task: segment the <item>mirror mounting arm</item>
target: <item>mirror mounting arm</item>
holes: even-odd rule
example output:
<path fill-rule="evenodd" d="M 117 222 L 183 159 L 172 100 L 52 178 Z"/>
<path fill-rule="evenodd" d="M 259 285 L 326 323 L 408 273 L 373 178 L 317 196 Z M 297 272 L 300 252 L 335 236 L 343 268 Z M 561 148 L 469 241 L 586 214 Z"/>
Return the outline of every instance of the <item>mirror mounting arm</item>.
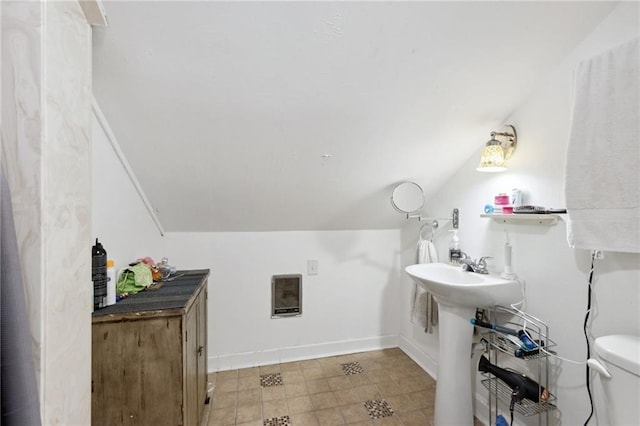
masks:
<path fill-rule="evenodd" d="M 454 208 L 452 212 L 452 217 L 439 217 L 435 218 L 431 217 L 426 217 L 419 214 L 413 215 L 406 213 L 406 219 L 416 219 L 420 221 L 430 220 L 435 222 L 437 227 L 437 220 L 451 221 L 453 229 L 458 229 L 459 223 L 459 208 Z"/>
<path fill-rule="evenodd" d="M 458 229 L 459 223 L 459 208 L 454 208 L 452 212 L 452 216 L 447 218 L 435 218 L 423 217 L 420 212 L 425 203 L 425 196 L 421 186 L 414 182 L 406 181 L 396 185 L 393 189 L 390 201 L 394 209 L 399 212 L 405 214 L 407 219 L 417 219 L 418 221 L 427 220 L 435 221 L 435 227 L 438 227 L 437 220 L 451 221 L 454 229 Z"/>

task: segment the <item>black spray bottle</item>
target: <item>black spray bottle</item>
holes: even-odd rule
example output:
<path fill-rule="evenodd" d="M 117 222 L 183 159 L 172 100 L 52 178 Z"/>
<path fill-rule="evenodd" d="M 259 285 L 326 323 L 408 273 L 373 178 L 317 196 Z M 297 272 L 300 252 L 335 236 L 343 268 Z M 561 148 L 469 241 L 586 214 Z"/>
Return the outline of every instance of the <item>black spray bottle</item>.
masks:
<path fill-rule="evenodd" d="M 106 306 L 107 288 L 107 252 L 96 237 L 96 242 L 92 249 L 92 271 L 93 291 L 94 297 L 93 296 L 94 310 Z"/>

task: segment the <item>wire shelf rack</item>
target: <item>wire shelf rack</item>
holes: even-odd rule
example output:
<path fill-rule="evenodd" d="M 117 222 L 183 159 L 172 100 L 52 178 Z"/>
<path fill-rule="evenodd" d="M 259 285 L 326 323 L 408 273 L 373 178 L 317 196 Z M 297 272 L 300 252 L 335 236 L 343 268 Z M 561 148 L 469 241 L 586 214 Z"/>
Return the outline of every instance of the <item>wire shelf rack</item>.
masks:
<path fill-rule="evenodd" d="M 549 410 L 552 410 L 558 408 L 551 402 L 555 401 L 555 397 L 551 394 L 546 402 L 542 402 L 538 403 L 526 398 L 518 402 L 514 406 L 514 410 L 524 416 L 530 416 L 540 414 Z M 505 402 L 510 401 L 512 390 L 500 380 L 494 377 L 491 377 L 480 381 L 487 390 Z"/>
<path fill-rule="evenodd" d="M 526 417 L 538 415 L 538 425 L 549 425 L 549 412 L 558 408 L 555 404 L 556 399 L 549 389 L 549 356 L 554 353 L 552 348 L 556 346 L 555 342 L 549 338 L 549 328 L 543 321 L 524 312 L 500 306 L 496 306 L 487 310 L 489 322 L 500 325 L 508 329 L 525 331 L 528 336 L 538 346 L 533 350 L 524 349 L 517 338 L 495 331 L 484 333 L 483 337 L 490 362 L 496 365 L 506 362 L 511 365 L 517 365 L 517 369 L 509 368 L 504 368 L 525 375 L 539 384 L 541 395 L 543 388 L 547 390 L 548 394 L 547 400 L 538 402 L 528 399 L 524 399 L 514 404 L 514 412 Z M 500 408 L 509 407 L 511 401 L 512 389 L 506 384 L 489 373 L 483 373 L 481 383 L 488 391 L 489 414 L 490 424 L 494 423 Z M 498 354 L 505 354 L 500 358 Z"/>
<path fill-rule="evenodd" d="M 504 353 L 510 354 L 520 359 L 529 360 L 538 359 L 542 357 L 546 357 L 547 355 L 544 351 L 554 354 L 556 353 L 551 349 L 557 344 L 549 339 L 543 342 L 539 341 L 534 342 L 544 350 L 537 349 L 530 351 L 523 348 L 499 333 L 496 333 L 492 340 L 487 337 L 488 332 L 485 336 L 485 341 L 490 341 L 492 346 L 496 349 Z"/>

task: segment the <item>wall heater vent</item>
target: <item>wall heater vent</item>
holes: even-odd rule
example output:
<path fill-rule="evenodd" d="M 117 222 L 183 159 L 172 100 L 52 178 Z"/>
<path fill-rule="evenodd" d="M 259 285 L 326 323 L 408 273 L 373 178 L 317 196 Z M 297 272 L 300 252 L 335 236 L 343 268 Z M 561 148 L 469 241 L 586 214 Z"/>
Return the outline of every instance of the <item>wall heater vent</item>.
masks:
<path fill-rule="evenodd" d="M 271 284 L 272 290 L 272 318 L 276 318 L 296 316 L 300 316 L 302 313 L 302 274 L 291 274 L 289 275 L 276 275 L 272 276 Z"/>

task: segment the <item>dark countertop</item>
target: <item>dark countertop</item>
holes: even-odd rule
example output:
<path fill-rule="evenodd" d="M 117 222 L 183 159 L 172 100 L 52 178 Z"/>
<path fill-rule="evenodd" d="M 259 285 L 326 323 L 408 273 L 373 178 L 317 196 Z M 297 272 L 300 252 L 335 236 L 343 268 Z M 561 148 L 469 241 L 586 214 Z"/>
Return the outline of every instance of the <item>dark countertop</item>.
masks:
<path fill-rule="evenodd" d="M 162 287 L 156 290 L 151 290 L 147 289 L 125 298 L 113 305 L 94 311 L 92 315 L 95 318 L 115 314 L 129 314 L 148 311 L 153 311 L 185 308 L 196 291 L 206 280 L 210 274 L 207 268 L 202 270 L 191 270 L 177 271 L 173 280 L 163 283 Z"/>

